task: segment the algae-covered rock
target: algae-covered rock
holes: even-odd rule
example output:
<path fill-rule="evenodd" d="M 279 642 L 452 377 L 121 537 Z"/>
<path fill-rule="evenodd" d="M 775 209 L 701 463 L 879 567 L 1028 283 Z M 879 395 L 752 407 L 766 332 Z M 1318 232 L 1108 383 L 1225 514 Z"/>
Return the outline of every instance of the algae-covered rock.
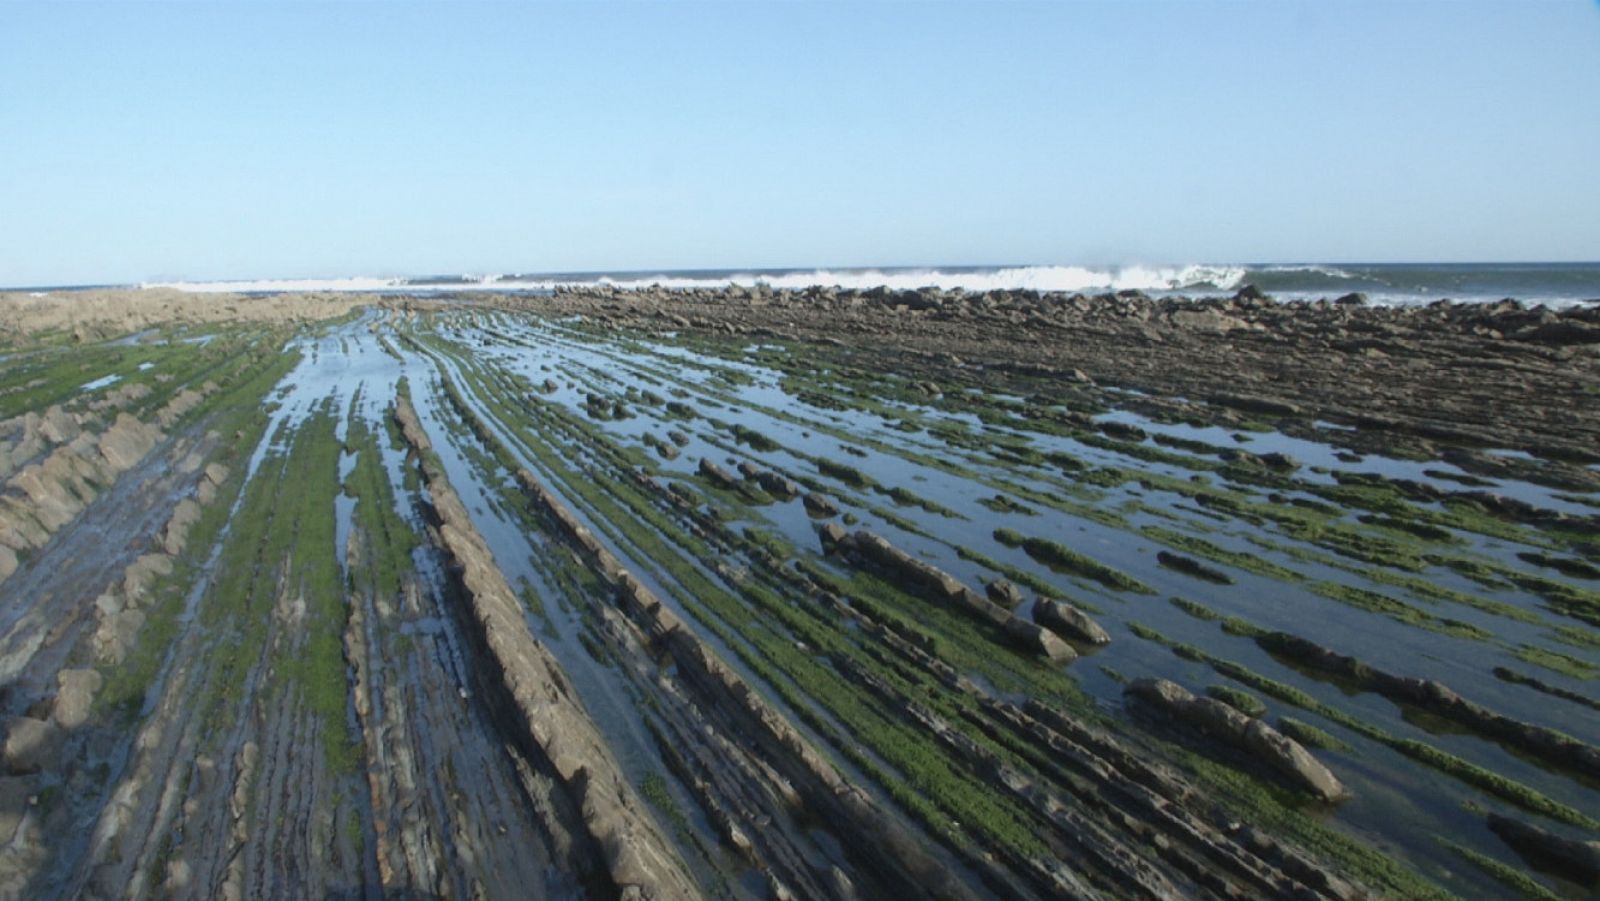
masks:
<path fill-rule="evenodd" d="M 1176 721 L 1190 727 L 1267 765 L 1298 787 L 1323 801 L 1332 802 L 1348 797 L 1348 793 L 1336 776 L 1298 743 L 1262 721 L 1253 719 L 1224 703 L 1209 697 L 1197 697 L 1181 686 L 1168 680 L 1145 678 L 1132 682 L 1125 691 L 1129 695 L 1143 702 Z"/>

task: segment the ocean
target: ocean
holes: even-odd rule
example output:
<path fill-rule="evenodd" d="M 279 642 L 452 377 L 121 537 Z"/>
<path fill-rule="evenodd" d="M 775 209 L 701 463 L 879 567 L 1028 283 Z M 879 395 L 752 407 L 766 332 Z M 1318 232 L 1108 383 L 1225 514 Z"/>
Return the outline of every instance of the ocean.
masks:
<path fill-rule="evenodd" d="M 526 273 L 392 277 L 151 282 L 144 285 L 200 292 L 360 291 L 392 293 L 459 291 L 547 292 L 564 285 L 611 285 L 622 287 L 706 288 L 733 285 L 797 289 L 820 285 L 862 289 L 884 286 L 896 289 L 932 287 L 973 291 L 1015 289 L 1092 294 L 1135 289 L 1154 296 L 1201 296 L 1229 294 L 1250 283 L 1279 300 L 1314 300 L 1361 292 L 1373 303 L 1409 305 L 1449 299 L 1461 302 L 1490 302 L 1508 298 L 1555 307 L 1600 302 L 1600 262 L 1566 263 L 1185 265 L 1181 266 L 975 266 L 763 269 Z"/>

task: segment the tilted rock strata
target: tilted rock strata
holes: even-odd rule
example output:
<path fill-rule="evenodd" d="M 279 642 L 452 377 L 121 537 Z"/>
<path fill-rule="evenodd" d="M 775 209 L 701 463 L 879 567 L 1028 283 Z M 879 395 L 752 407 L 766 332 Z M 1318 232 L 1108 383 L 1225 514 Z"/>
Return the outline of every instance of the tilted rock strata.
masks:
<path fill-rule="evenodd" d="M 1560 765 L 1600 779 L 1600 749 L 1554 730 L 1510 718 L 1464 698 L 1439 681 L 1397 676 L 1377 669 L 1354 657 L 1342 655 L 1306 639 L 1280 632 L 1258 636 L 1255 641 L 1267 650 L 1289 658 L 1299 664 L 1336 674 L 1363 688 L 1452 720 Z"/>
<path fill-rule="evenodd" d="M 1196 696 L 1177 684 L 1167 680 L 1147 678 L 1134 681 L 1126 688 L 1129 695 L 1146 703 L 1170 717 L 1267 764 L 1296 785 L 1321 800 L 1331 802 L 1347 797 L 1348 793 L 1336 776 L 1298 743 L 1260 720 L 1252 718 L 1213 698 Z"/>
<path fill-rule="evenodd" d="M 875 533 L 860 529 L 843 542 L 847 548 L 890 574 L 911 592 L 957 608 L 1000 627 L 1015 646 L 1055 661 L 1071 661 L 1078 656 L 1075 650 L 1045 625 L 1021 618 L 973 590 L 951 575 L 906 553 Z"/>
<path fill-rule="evenodd" d="M 671 844 L 665 839 L 613 759 L 603 739 L 562 675 L 558 662 L 528 631 L 522 605 L 506 581 L 447 479 L 424 455 L 424 474 L 439 522 L 442 544 L 460 572 L 460 581 L 485 645 L 497 665 L 506 690 L 516 709 L 524 740 L 549 763 L 581 811 L 584 824 L 603 855 L 612 880 L 623 896 L 658 900 L 699 898 Z M 401 398 L 393 415 L 409 443 L 421 453 L 432 446 L 408 401 Z"/>
<path fill-rule="evenodd" d="M 615 325 L 701 334 L 748 335 L 817 341 L 872 357 L 875 366 L 941 379 L 950 370 L 981 379 L 985 371 L 1030 373 L 1137 388 L 1155 394 L 1207 399 L 1218 410 L 1353 424 L 1367 431 L 1600 461 L 1600 422 L 1568 413 L 1589 403 L 1600 376 L 1600 305 L 1555 311 L 1514 302 L 1391 307 L 1315 302 L 1276 303 L 1250 290 L 1225 299 L 1150 298 L 1135 292 L 1089 296 L 1017 290 L 965 291 L 813 288 L 789 291 L 754 288 L 673 290 L 597 287 L 563 288 L 552 297 L 484 297 L 482 302 L 557 316 L 582 315 Z"/>

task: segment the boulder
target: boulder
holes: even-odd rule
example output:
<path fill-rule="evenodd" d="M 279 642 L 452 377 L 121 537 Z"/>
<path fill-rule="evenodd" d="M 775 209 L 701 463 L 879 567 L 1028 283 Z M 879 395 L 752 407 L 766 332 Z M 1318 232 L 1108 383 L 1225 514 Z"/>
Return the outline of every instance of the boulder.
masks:
<path fill-rule="evenodd" d="M 1040 597 L 1035 603 L 1032 612 L 1033 619 L 1041 625 L 1075 640 L 1096 645 L 1109 644 L 1111 636 L 1094 620 L 1077 608 L 1069 604 Z"/>

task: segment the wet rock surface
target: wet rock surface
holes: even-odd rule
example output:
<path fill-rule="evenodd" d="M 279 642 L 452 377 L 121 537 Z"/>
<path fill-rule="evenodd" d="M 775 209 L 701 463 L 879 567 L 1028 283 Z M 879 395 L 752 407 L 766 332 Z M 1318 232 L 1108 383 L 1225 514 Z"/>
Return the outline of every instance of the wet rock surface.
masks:
<path fill-rule="evenodd" d="M 1146 703 L 1177 721 L 1243 752 L 1279 773 L 1295 785 L 1320 800 L 1328 802 L 1343 800 L 1348 794 L 1337 777 L 1299 744 L 1260 720 L 1254 719 L 1213 698 L 1196 696 L 1174 682 L 1156 679 L 1140 679 L 1129 685 L 1127 691 L 1130 696 Z"/>
<path fill-rule="evenodd" d="M 1564 440 L 1588 427 L 1546 424 L 1531 458 L 1478 448 L 1454 418 L 1465 403 L 1431 370 L 1415 381 L 1441 393 L 1435 420 L 1417 413 L 1418 391 L 1385 388 L 1350 432 L 1331 430 L 1315 372 L 1261 372 L 1269 351 L 1357 354 L 1359 384 L 1405 352 L 1430 366 L 1473 341 L 1500 341 L 1478 364 L 1521 354 L 1587 390 L 1587 318 L 1545 315 L 1493 338 L 1450 308 L 1397 315 L 1348 299 L 1286 315 L 1255 294 L 1217 302 L 926 292 L 740 292 L 391 301 L 341 326 L 259 333 L 214 354 L 141 340 L 85 353 L 134 381 L 63 399 L 97 373 L 87 362 L 55 386 L 30 374 L 0 388 L 54 399 L 0 425 L 0 858 L 0 894 L 30 897 L 352 895 L 471 897 L 1426 897 L 1441 884 L 1470 895 L 1506 875 L 1482 868 L 1507 861 L 1564 892 L 1592 877 L 1594 729 L 1560 712 L 1592 711 L 1590 495 L 1597 479 Z M 1465 808 L 1493 831 L 1443 845 L 1427 831 Z M 1373 345 L 1317 350 L 1320 318 Z M 848 325 L 810 344 L 818 310 Z M 1237 379 L 1196 372 L 1238 357 Z M 557 312 L 551 319 L 503 313 L 519 304 Z M 1144 369 L 1158 347 L 1175 373 Z M 1285 437 L 1338 434 L 1336 448 Z M 1485 312 L 1504 326 L 1524 310 Z"/>
<path fill-rule="evenodd" d="M 1059 374 L 1081 371 L 1096 382 L 1170 395 L 1201 397 L 1249 415 L 1315 418 L 1428 439 L 1545 453 L 1592 462 L 1599 460 L 1600 429 L 1591 418 L 1564 415 L 1590 400 L 1584 389 L 1600 376 L 1600 308 L 1582 307 L 1557 311 L 1510 302 L 1392 307 L 1322 302 L 1281 303 L 1243 292 L 1232 298 L 1154 300 L 1143 296 L 1042 294 L 1031 291 L 863 291 L 823 288 L 770 292 L 766 303 L 752 304 L 745 290 L 627 290 L 593 287 L 560 289 L 554 297 L 489 301 L 542 312 L 587 315 L 612 324 L 649 329 L 683 320 L 680 329 L 731 334 L 779 333 L 812 340 L 826 339 L 877 357 L 879 367 L 938 375 L 940 358 L 958 357 L 963 369 L 987 367 Z"/>

